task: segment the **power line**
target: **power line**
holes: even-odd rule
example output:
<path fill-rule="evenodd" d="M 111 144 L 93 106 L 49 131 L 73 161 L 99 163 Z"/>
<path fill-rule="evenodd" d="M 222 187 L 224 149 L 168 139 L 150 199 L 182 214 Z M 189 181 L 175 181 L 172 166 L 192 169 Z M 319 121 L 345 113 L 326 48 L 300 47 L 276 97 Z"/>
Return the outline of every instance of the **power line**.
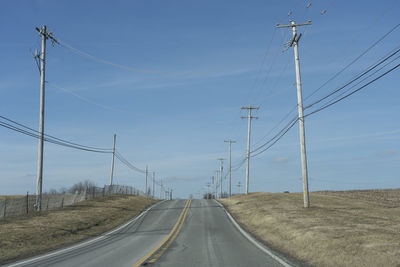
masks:
<path fill-rule="evenodd" d="M 323 110 L 341 101 L 359 91 L 363 89 L 372 83 L 378 80 L 391 72 L 400 66 L 400 63 L 392 68 L 374 79 L 367 83 L 357 89 L 333 102 L 326 105 L 310 113 L 305 115 L 305 117 L 314 114 Z"/>
<path fill-rule="evenodd" d="M 316 104 L 317 104 L 336 93 L 340 91 L 352 83 L 356 81 L 383 63 L 388 60 L 399 52 L 400 52 L 400 50 L 399 45 L 396 49 L 392 50 L 388 56 L 386 56 L 377 63 L 369 67 L 361 73 L 354 78 L 349 81 L 342 86 L 334 90 L 330 93 L 325 96 L 306 106 L 305 109 L 309 108 Z"/>
<path fill-rule="evenodd" d="M 266 146 L 272 142 L 276 139 L 279 138 L 278 140 L 279 140 L 282 133 L 284 132 L 286 133 L 287 128 L 289 128 L 293 127 L 292 124 L 296 123 L 299 119 L 297 116 L 295 116 L 274 136 L 266 142 L 260 146 L 256 148 L 250 152 L 251 154 L 256 152 Z M 260 154 L 261 153 L 257 153 L 256 155 Z M 276 143 L 275 141 L 274 143 Z M 264 149 L 263 151 L 265 151 Z"/>
<path fill-rule="evenodd" d="M 115 155 L 117 158 L 118 159 L 129 168 L 135 171 L 145 174 L 146 172 L 146 170 L 143 170 L 135 166 L 122 156 L 122 154 L 117 151 L 115 151 Z"/>
<path fill-rule="evenodd" d="M 269 131 L 268 131 L 266 135 L 265 135 L 256 142 L 255 143 L 253 146 L 256 146 L 258 144 L 264 139 L 272 133 L 282 122 L 288 118 L 291 113 L 296 110 L 297 106 L 297 105 L 293 107 L 279 122 Z"/>
<path fill-rule="evenodd" d="M 306 117 L 321 111 L 341 101 L 359 91 L 388 74 L 400 66 L 400 63 L 389 70 L 372 80 L 348 94 L 340 98 L 333 102 L 321 107 L 316 110 L 305 115 L 303 116 Z M 251 157 L 255 157 L 269 149 L 281 139 L 296 123 L 298 121 L 298 117 L 297 119 L 288 124 L 275 136 L 263 145 L 269 144 L 271 144 L 259 152 L 251 155 Z M 256 152 L 252 151 L 252 153 Z"/>
<path fill-rule="evenodd" d="M 296 120 L 292 122 L 286 128 L 282 129 L 279 136 L 277 136 L 275 140 L 271 140 L 266 143 L 271 143 L 271 144 L 262 150 L 255 154 L 250 156 L 253 157 L 258 156 L 258 155 L 263 153 L 268 150 L 280 140 L 292 127 L 296 124 L 299 119 L 297 117 Z"/>
<path fill-rule="evenodd" d="M 112 153 L 111 149 L 98 148 L 86 146 L 75 143 L 74 143 L 58 138 L 48 135 L 45 134 L 43 135 L 48 137 L 43 137 L 43 140 L 47 142 L 62 146 L 71 148 L 90 152 L 103 153 Z M 17 132 L 39 139 L 40 137 L 38 132 L 28 127 L 10 120 L 12 122 L 16 124 L 14 125 L 5 122 L 0 122 L 0 126 L 4 127 Z M 31 132 L 19 127 L 15 126 L 16 125 L 18 125 L 23 126 L 23 127 L 31 130 Z M 9 120 L 3 116 L 0 116 L 2 118 Z"/>
<path fill-rule="evenodd" d="M 53 139 L 61 142 L 62 143 L 68 144 L 70 145 L 88 149 L 97 150 L 103 150 L 106 152 L 112 153 L 111 152 L 112 148 L 101 148 L 88 146 L 79 144 L 72 142 L 47 134 L 43 134 L 44 136 L 49 137 L 48 140 Z M 10 119 L 4 116 L 0 115 L 0 118 L 10 122 L 14 124 L 29 130 L 33 132 L 38 135 L 39 135 L 39 131 L 36 130 L 27 126 Z"/>
<path fill-rule="evenodd" d="M 315 101 L 311 104 L 305 107 L 305 109 L 309 108 L 314 105 L 320 102 L 343 89 L 355 81 L 374 69 L 383 63 L 396 54 L 400 51 L 398 47 L 393 50 L 386 56 L 374 65 L 372 65 L 363 72 L 355 77 L 344 85 L 330 93 L 324 97 Z M 310 95 L 307 98 L 314 94 L 332 80 L 349 67 L 386 37 L 397 28 L 400 24 L 398 24 L 389 31 L 362 53 L 358 57 L 337 73 L 330 79 L 321 86 Z M 267 150 L 278 141 L 272 142 L 276 139 L 280 139 L 283 137 L 282 132 L 287 133 L 287 129 L 289 126 L 289 129 L 293 127 L 293 123 L 296 118 L 293 118 L 285 127 L 273 137 L 262 145 L 253 150 L 251 153 L 253 153 L 273 142 L 273 144 L 269 146 L 261 152 L 256 154 L 252 155 L 252 157 L 256 156 Z M 254 144 L 257 144 L 266 137 L 284 121 L 293 111 L 298 106 L 294 106 L 292 110 L 290 110 L 284 118 L 268 132 L 265 136 Z M 320 111 L 319 109 L 307 115 L 303 117 L 305 117 Z M 340 101 L 340 100 L 333 103 L 328 103 L 330 106 Z M 327 108 L 328 106 L 323 106 L 321 110 Z M 345 96 L 345 98 L 349 96 L 354 93 Z M 382 69 L 381 67 L 378 71 Z M 371 76 L 370 74 L 367 78 Z M 375 74 L 376 72 L 372 73 Z"/>
<path fill-rule="evenodd" d="M 169 72 L 162 72 L 143 69 L 136 68 L 116 63 L 106 60 L 83 51 L 70 45 L 63 41 L 59 39 L 58 40 L 59 44 L 63 47 L 71 50 L 78 54 L 82 55 L 97 62 L 113 66 L 122 69 L 141 73 L 152 74 L 177 74 L 179 73 Z"/>
<path fill-rule="evenodd" d="M 332 103 L 334 101 L 339 98 L 343 95 L 348 92 L 355 87 L 372 76 L 392 63 L 400 58 L 400 56 L 397 56 L 397 57 L 393 59 L 389 62 L 387 63 L 383 66 L 378 69 L 371 74 L 366 77 L 357 83 L 352 86 L 348 89 L 344 91 L 332 99 L 328 102 L 326 104 Z"/>
<path fill-rule="evenodd" d="M 352 65 L 356 62 L 363 56 L 367 53 L 374 47 L 378 44 L 394 31 L 398 27 L 400 26 L 400 23 L 396 25 L 381 37 L 370 46 L 358 56 L 343 68 L 335 74 L 319 87 L 311 93 L 311 94 L 304 98 L 304 100 L 306 100 L 323 88 L 326 85 L 330 82 L 337 77 Z"/>

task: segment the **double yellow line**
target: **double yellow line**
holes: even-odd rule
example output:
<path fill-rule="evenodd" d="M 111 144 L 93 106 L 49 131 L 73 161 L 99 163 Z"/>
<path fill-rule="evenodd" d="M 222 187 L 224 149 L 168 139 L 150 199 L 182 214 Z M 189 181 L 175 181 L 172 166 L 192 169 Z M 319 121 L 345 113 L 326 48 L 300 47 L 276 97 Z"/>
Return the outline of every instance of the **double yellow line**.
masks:
<path fill-rule="evenodd" d="M 163 254 L 177 237 L 180 231 L 187 216 L 191 203 L 192 199 L 188 200 L 187 200 L 183 210 L 182 211 L 176 223 L 171 231 L 165 239 L 155 248 L 140 260 L 134 265 L 132 266 L 137 267 L 142 266 L 146 263 L 153 263 L 157 261 Z"/>

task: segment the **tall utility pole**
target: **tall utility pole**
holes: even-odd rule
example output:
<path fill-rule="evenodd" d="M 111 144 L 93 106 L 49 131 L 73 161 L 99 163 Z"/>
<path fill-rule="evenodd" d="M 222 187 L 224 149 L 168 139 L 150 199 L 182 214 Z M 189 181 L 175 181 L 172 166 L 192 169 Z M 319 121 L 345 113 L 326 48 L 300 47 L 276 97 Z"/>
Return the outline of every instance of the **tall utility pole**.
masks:
<path fill-rule="evenodd" d="M 224 140 L 224 142 L 229 143 L 229 199 L 231 196 L 231 145 L 232 143 L 236 143 L 237 142 L 232 140 L 228 139 L 230 140 Z"/>
<path fill-rule="evenodd" d="M 160 199 L 162 199 L 162 187 L 163 189 L 162 183 L 162 179 L 160 179 Z"/>
<path fill-rule="evenodd" d="M 218 176 L 219 172 L 217 169 L 215 179 L 215 199 L 217 199 L 218 189 L 217 190 L 218 186 Z"/>
<path fill-rule="evenodd" d="M 148 188 L 147 184 L 148 180 L 148 167 L 146 164 L 145 175 L 145 196 L 148 197 Z"/>
<path fill-rule="evenodd" d="M 114 134 L 113 141 L 112 157 L 111 169 L 110 180 L 110 186 L 114 185 L 113 184 L 113 178 L 114 166 L 115 150 L 116 138 L 116 134 Z"/>
<path fill-rule="evenodd" d="M 300 68 L 298 48 L 298 42 L 301 37 L 301 33 L 298 37 L 297 35 L 296 26 L 311 25 L 311 21 L 304 23 L 297 24 L 293 21 L 288 25 L 277 25 L 276 28 L 290 27 L 292 28 L 293 38 L 288 42 L 288 47 L 294 46 L 294 52 L 296 72 L 297 93 L 298 101 L 298 113 L 299 123 L 300 137 L 301 157 L 302 167 L 303 187 L 303 191 L 304 207 L 309 209 L 310 205 L 309 197 L 308 178 L 307 162 L 306 153 L 305 133 L 304 122 L 303 110 L 302 95 L 302 88 L 301 81 Z"/>
<path fill-rule="evenodd" d="M 212 182 L 213 185 L 215 178 L 213 175 L 211 178 Z M 212 197 L 213 193 L 212 195 L 211 191 L 210 189 L 211 197 L 212 199 Z M 216 195 L 214 195 L 215 200 L 216 199 Z"/>
<path fill-rule="evenodd" d="M 170 195 L 169 200 L 172 200 L 172 193 L 173 189 L 170 189 Z"/>
<path fill-rule="evenodd" d="M 36 192 L 36 207 L 38 211 L 41 211 L 42 205 L 42 189 L 43 167 L 43 156 L 44 142 L 43 138 L 44 134 L 44 126 L 45 104 L 45 66 L 46 44 L 46 40 L 49 39 L 51 40 L 53 44 L 58 42 L 53 36 L 51 32 L 47 32 L 45 24 L 41 29 L 37 28 L 36 29 L 42 37 L 42 44 L 40 58 L 40 73 L 41 77 L 40 94 L 40 109 L 39 132 L 38 155 L 37 185 Z"/>
<path fill-rule="evenodd" d="M 220 158 L 216 159 L 220 161 L 220 198 L 222 198 L 223 192 L 222 188 L 223 180 L 223 160 L 224 160 L 226 159 Z"/>
<path fill-rule="evenodd" d="M 155 173 L 153 170 L 152 183 L 152 198 L 156 197 L 155 196 Z"/>
<path fill-rule="evenodd" d="M 254 118 L 254 119 L 258 119 L 258 117 L 253 117 L 251 115 L 252 110 L 257 110 L 260 108 L 258 107 L 252 107 L 251 105 L 247 107 L 241 107 L 241 109 L 247 109 L 248 111 L 248 116 L 246 117 L 240 117 L 243 119 L 248 119 L 248 133 L 247 152 L 246 157 L 247 161 L 246 174 L 246 194 L 248 194 L 249 181 L 249 177 L 250 157 L 250 145 L 251 127 L 251 120 Z"/>

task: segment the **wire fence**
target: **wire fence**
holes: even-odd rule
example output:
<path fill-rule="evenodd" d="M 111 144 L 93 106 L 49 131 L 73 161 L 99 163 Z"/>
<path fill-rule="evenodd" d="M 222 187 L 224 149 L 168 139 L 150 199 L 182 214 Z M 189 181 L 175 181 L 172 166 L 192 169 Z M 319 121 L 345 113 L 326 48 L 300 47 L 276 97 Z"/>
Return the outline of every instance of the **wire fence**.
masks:
<path fill-rule="evenodd" d="M 50 194 L 42 194 L 42 211 L 46 211 L 58 209 L 78 203 L 82 201 L 101 198 L 112 195 L 136 195 L 145 196 L 145 193 L 131 186 L 117 185 L 106 185 L 103 187 L 88 187 L 85 189 L 78 191 L 78 190 L 74 193 Z M 8 217 L 14 217 L 38 213 L 36 206 L 36 195 L 29 195 L 27 192 L 26 196 L 6 196 L 0 203 L 0 218 L 4 219 Z"/>

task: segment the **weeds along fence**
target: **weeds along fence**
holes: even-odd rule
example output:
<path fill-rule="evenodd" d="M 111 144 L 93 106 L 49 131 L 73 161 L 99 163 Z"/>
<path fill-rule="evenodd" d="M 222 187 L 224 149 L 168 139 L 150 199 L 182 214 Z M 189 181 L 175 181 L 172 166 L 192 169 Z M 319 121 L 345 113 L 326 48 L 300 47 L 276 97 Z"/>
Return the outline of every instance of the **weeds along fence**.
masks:
<path fill-rule="evenodd" d="M 103 187 L 89 187 L 83 190 L 73 193 L 51 194 L 42 194 L 42 211 L 58 209 L 78 203 L 85 200 L 101 198 L 111 195 L 139 195 L 144 196 L 145 194 L 141 191 L 131 186 L 115 185 L 110 186 L 106 185 Z M 16 197 L 17 196 L 8 197 L 6 196 L 0 203 L 0 218 L 4 219 L 8 217 L 12 217 L 38 213 L 36 209 L 36 195 L 31 195 L 27 194 L 26 196 Z"/>

